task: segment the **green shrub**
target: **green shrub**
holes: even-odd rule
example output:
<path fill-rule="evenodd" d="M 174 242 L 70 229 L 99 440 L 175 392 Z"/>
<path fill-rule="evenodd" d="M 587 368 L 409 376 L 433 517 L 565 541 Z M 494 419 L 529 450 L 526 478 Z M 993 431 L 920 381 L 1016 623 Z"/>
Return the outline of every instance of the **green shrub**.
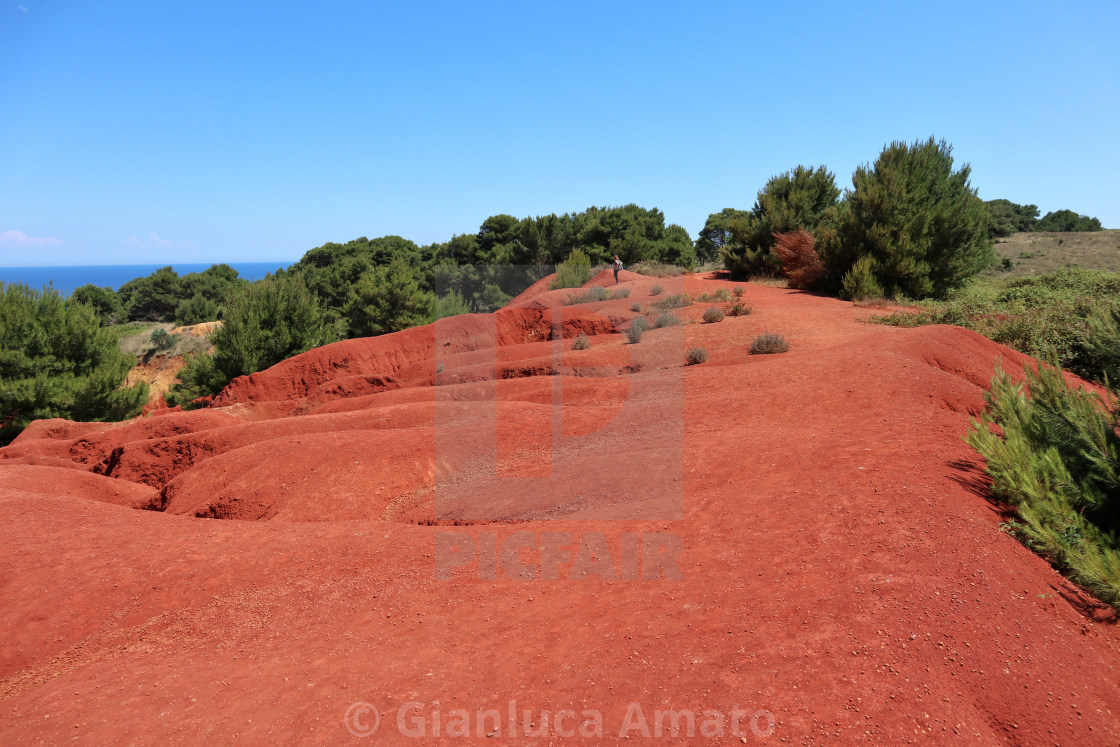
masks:
<path fill-rule="evenodd" d="M 121 387 L 136 358 L 122 352 L 113 333 L 101 325 L 101 319 L 90 304 L 66 301 L 52 287 L 37 292 L 20 283 L 8 284 L 0 283 L 0 446 L 9 443 L 33 420 L 58 417 L 87 421 L 121 420 L 138 414 L 148 399 L 148 384 Z"/>
<path fill-rule="evenodd" d="M 629 297 L 631 292 L 629 288 L 622 287 L 618 287 L 613 289 L 609 291 L 609 297 L 612 298 L 621 299 Z"/>
<path fill-rule="evenodd" d="M 642 343 L 642 334 L 651 324 L 643 317 L 638 317 L 631 321 L 631 325 L 626 331 L 626 338 L 633 344 Z"/>
<path fill-rule="evenodd" d="M 1108 311 L 1101 311 L 1089 317 L 1089 335 L 1086 346 L 1092 355 L 1096 356 L 1101 379 L 1106 380 L 1114 386 L 1120 385 L 1120 303 Z"/>
<path fill-rule="evenodd" d="M 642 307 L 639 302 L 635 302 L 630 306 L 631 311 L 637 313 L 641 313 Z"/>
<path fill-rule="evenodd" d="M 170 389 L 168 402 L 185 403 L 204 396 L 217 394 L 235 377 L 260 371 L 288 358 L 336 339 L 335 331 L 327 323 L 314 296 L 310 294 L 300 275 L 279 275 L 245 286 L 227 299 L 225 320 L 211 335 L 215 350 L 213 357 L 203 352 L 191 358 L 179 376 L 179 382 Z"/>
<path fill-rule="evenodd" d="M 687 365 L 692 365 L 701 364 L 707 361 L 709 356 L 707 350 L 702 347 L 691 347 L 686 353 L 686 361 Z"/>
<path fill-rule="evenodd" d="M 835 182 L 835 176 L 824 167 L 809 168 L 799 165 L 793 170 L 772 177 L 758 194 L 752 210 L 729 216 L 727 223 L 729 240 L 720 247 L 721 256 L 733 279 L 742 279 L 758 273 L 778 273 L 781 268 L 778 259 L 772 252 L 775 234 L 802 228 L 815 232 L 834 214 L 841 192 Z"/>
<path fill-rule="evenodd" d="M 743 286 L 735 286 L 733 290 L 733 294 L 736 298 L 740 298 L 744 295 L 745 290 Z"/>
<path fill-rule="evenodd" d="M 581 332 L 573 341 L 571 346 L 572 350 L 587 350 L 590 346 L 590 341 L 587 335 Z"/>
<path fill-rule="evenodd" d="M 769 332 L 765 332 L 764 334 L 757 336 L 751 345 L 749 351 L 751 355 L 764 354 L 774 354 L 787 352 L 790 348 L 789 344 L 783 336 Z"/>
<path fill-rule="evenodd" d="M 701 303 L 716 302 L 724 302 L 730 300 L 731 296 L 730 292 L 725 288 L 720 288 L 713 291 L 706 291 L 697 296 L 694 300 Z"/>
<path fill-rule="evenodd" d="M 376 266 L 364 271 L 350 289 L 344 311 L 349 337 L 365 337 L 386 334 L 431 322 L 434 300 L 433 295 L 422 288 L 415 272 L 402 258 L 392 260 L 387 266 Z M 313 296 L 301 292 L 299 295 L 308 295 L 308 300 L 298 303 L 314 305 L 318 318 L 323 317 Z M 455 303 L 454 299 L 442 303 L 447 304 Z M 298 285 L 305 287 L 301 278 Z M 441 310 L 447 310 L 447 306 L 441 305 Z"/>
<path fill-rule="evenodd" d="M 92 284 L 88 284 L 76 288 L 71 295 L 70 302 L 75 303 L 82 303 L 92 306 L 99 317 L 103 326 L 108 326 L 120 323 L 126 316 L 122 302 L 118 293 L 109 287 L 99 287 Z"/>
<path fill-rule="evenodd" d="M 582 293 L 572 293 L 563 301 L 564 305 L 571 305 L 609 300 L 611 297 L 611 291 L 602 286 L 593 286 Z"/>
<path fill-rule="evenodd" d="M 1069 390 L 1059 368 L 1043 367 L 1026 371 L 1025 381 L 1030 397 L 1001 370 L 997 370 L 986 398 L 989 410 L 973 422 L 967 441 L 984 456 L 994 495 L 1014 506 L 1019 517 L 1008 528 L 1026 544 L 1103 601 L 1120 611 L 1120 435 L 1116 434 L 1120 424 L 1113 399 L 1111 412 L 1094 393 Z"/>
<path fill-rule="evenodd" d="M 876 322 L 909 327 L 931 324 L 951 324 L 969 328 L 998 342 L 1038 358 L 1054 359 L 1061 366 L 1087 379 L 1103 381 L 1108 369 L 1108 343 L 1103 348 L 1092 344 L 1091 339 L 1108 340 L 1107 336 L 1093 336 L 1092 321 L 1101 317 L 1101 309 L 1109 310 L 1120 295 L 1120 273 L 1063 268 L 1044 275 L 1015 279 L 988 278 L 978 279 L 951 293 L 948 301 L 925 301 L 919 313 L 903 312 L 872 318 Z"/>
<path fill-rule="evenodd" d="M 549 285 L 550 290 L 566 288 L 580 288 L 590 279 L 591 266 L 590 259 L 582 250 L 577 248 L 572 250 L 567 260 L 558 264 L 556 270 L 556 276 Z"/>
<path fill-rule="evenodd" d="M 869 254 L 859 258 L 843 278 L 841 290 L 841 298 L 851 301 L 860 301 L 883 297 L 884 293 L 875 276 L 875 261 Z"/>
<path fill-rule="evenodd" d="M 433 320 L 437 320 L 453 316 L 471 313 L 463 295 L 458 290 L 452 290 L 442 296 L 435 296 L 433 303 Z"/>
<path fill-rule="evenodd" d="M 655 328 L 662 328 L 674 326 L 682 324 L 682 320 L 667 310 L 659 314 L 655 322 Z"/>
<path fill-rule="evenodd" d="M 681 276 L 687 272 L 686 268 L 670 264 L 648 260 L 644 260 L 634 263 L 629 269 L 633 272 L 642 275 L 661 278 Z"/>
<path fill-rule="evenodd" d="M 744 305 L 741 300 L 737 299 L 729 307 L 727 314 L 734 317 L 743 316 L 750 314 L 752 310 L 752 307 Z"/>
<path fill-rule="evenodd" d="M 655 285 L 650 288 L 650 296 L 656 296 L 660 295 L 663 291 L 663 287 L 659 285 Z"/>
<path fill-rule="evenodd" d="M 171 348 L 174 344 L 174 340 L 167 330 L 160 327 L 153 330 L 150 337 L 150 340 L 156 351 L 159 351 Z"/>
<path fill-rule="evenodd" d="M 841 233 L 846 251 L 876 260 L 859 273 L 872 272 L 876 281 L 892 298 L 902 294 L 912 298 L 940 297 L 970 277 L 992 265 L 995 257 L 990 236 L 991 213 L 969 182 L 970 168 L 967 164 L 955 171 L 951 145 L 931 138 L 910 144 L 896 141 L 885 147 L 872 167 L 858 166 L 853 176 L 853 188 L 848 194 Z M 883 291 L 868 295 L 873 287 L 861 278 L 862 286 L 844 288 L 847 293 L 858 290 L 864 293 L 845 296 L 853 300 L 884 295 Z M 831 271 L 836 272 L 836 265 L 829 261 Z M 822 258 L 832 253 L 826 249 Z"/>
<path fill-rule="evenodd" d="M 702 318 L 705 323 L 714 323 L 722 321 L 724 317 L 724 313 L 719 307 L 711 306 L 704 311 Z"/>
<path fill-rule="evenodd" d="M 178 380 L 174 383 L 165 396 L 166 403 L 171 406 L 179 405 L 188 410 L 193 409 L 203 404 L 199 400 L 217 394 L 229 383 L 230 379 L 217 369 L 212 355 L 204 351 L 186 357 L 184 366 L 177 374 Z"/>
<path fill-rule="evenodd" d="M 687 294 L 675 294 L 666 297 L 654 303 L 655 307 L 660 310 L 664 310 L 687 307 L 691 304 L 691 300 Z"/>

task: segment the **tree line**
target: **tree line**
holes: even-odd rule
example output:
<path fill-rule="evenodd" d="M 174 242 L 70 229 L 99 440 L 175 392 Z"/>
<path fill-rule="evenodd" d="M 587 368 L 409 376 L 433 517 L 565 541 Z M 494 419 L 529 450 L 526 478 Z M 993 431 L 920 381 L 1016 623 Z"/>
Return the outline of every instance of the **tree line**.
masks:
<path fill-rule="evenodd" d="M 167 401 L 185 406 L 218 392 L 233 378 L 260 370 L 308 349 L 340 339 L 384 334 L 456 314 L 492 311 L 573 256 L 591 265 L 606 264 L 617 253 L 626 265 L 649 261 L 686 267 L 719 262 L 737 280 L 760 274 L 788 276 L 792 286 L 856 298 L 883 295 L 920 298 L 941 296 L 993 262 L 992 238 L 1023 230 L 1051 231 L 1100 230 L 1099 220 L 1061 209 L 1038 219 L 1038 207 L 1003 200 L 981 201 L 971 184 L 968 164 L 955 170 L 950 145 L 932 138 L 912 143 L 894 142 L 885 147 L 875 162 L 856 169 L 851 186 L 842 192 L 828 168 L 798 166 L 767 181 L 750 209 L 727 208 L 710 216 L 694 241 L 680 225 L 667 224 L 661 210 L 633 205 L 589 208 L 582 212 L 520 218 L 505 214 L 487 217 L 476 232 L 423 246 L 396 235 L 313 247 L 294 265 L 251 284 L 225 263 L 180 277 L 170 266 L 124 284 L 118 291 L 86 284 L 64 299 L 48 288 L 41 293 L 15 284 L 1 288 L 6 306 L 0 327 L 0 444 L 13 436 L 32 417 L 120 418 L 136 414 L 147 395 L 138 387 L 120 388 L 128 363 L 110 351 L 116 340 L 95 330 L 125 321 L 192 323 L 223 320 L 211 338 L 216 352 L 190 357 Z"/>
<path fill-rule="evenodd" d="M 759 192 L 751 210 L 728 208 L 709 216 L 696 241 L 696 254 L 703 260 L 720 257 L 733 278 L 744 279 L 757 274 L 788 275 L 796 269 L 801 287 L 851 297 L 884 296 L 913 298 L 940 297 L 994 263 L 993 238 L 1021 230 L 1051 231 L 1100 230 L 1100 221 L 1065 210 L 1049 213 L 1039 221 L 1036 205 L 1021 206 L 1006 200 L 982 201 L 970 181 L 971 170 L 967 163 L 955 169 L 950 144 L 930 138 L 924 141 L 889 143 L 872 164 L 857 167 L 850 187 L 842 192 L 828 168 L 800 166 L 771 178 Z M 790 245 L 784 256 L 774 248 L 783 239 Z M 792 237 L 799 230 L 808 234 L 808 241 Z"/>

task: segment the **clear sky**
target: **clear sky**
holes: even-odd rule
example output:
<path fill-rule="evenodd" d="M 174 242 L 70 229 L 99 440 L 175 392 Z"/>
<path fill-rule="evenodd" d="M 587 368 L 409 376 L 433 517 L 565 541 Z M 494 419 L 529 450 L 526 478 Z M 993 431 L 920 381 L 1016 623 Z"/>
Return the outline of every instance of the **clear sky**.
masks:
<path fill-rule="evenodd" d="M 695 236 L 708 214 L 726 207 L 749 208 L 767 177 L 800 164 L 829 166 L 842 187 L 892 139 L 946 138 L 984 199 L 1003 197 L 1049 210 L 1069 208 L 1120 228 L 1120 3 L 1114 2 L 677 2 L 379 2 L 0 0 L 0 265 L 289 260 L 324 242 L 397 234 L 425 244 L 472 231 L 490 214 L 536 215 L 633 202 L 660 210 Z"/>

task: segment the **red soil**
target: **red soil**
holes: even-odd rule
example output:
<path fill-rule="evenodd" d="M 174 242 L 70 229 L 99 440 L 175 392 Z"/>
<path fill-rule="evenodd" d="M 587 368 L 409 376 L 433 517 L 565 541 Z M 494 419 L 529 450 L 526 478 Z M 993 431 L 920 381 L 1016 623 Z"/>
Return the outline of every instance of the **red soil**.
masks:
<path fill-rule="evenodd" d="M 708 277 L 657 280 L 622 272 L 630 298 L 557 308 L 567 293 L 538 284 L 495 315 L 465 316 L 379 338 L 346 341 L 309 352 L 232 384 L 208 410 L 162 414 L 119 424 L 35 423 L 0 454 L 0 743 L 337 742 L 353 739 L 343 719 L 352 703 L 369 702 L 382 714 L 373 743 L 409 743 L 396 722 L 402 704 L 422 701 L 429 742 L 434 718 L 445 732 L 453 709 L 467 709 L 473 735 L 479 708 L 501 712 L 500 738 L 519 744 L 561 742 L 564 723 L 534 741 L 522 736 L 522 713 L 600 711 L 605 741 L 616 742 L 630 703 L 640 703 L 652 734 L 655 709 L 770 712 L 776 730 L 766 739 L 746 729 L 744 741 L 1116 744 L 1120 738 L 1120 642 L 1114 617 L 1000 529 L 1001 513 L 986 500 L 978 458 L 962 440 L 996 363 L 1020 372 L 1026 357 L 958 327 L 903 329 L 862 323 L 878 311 L 798 291 L 745 285 L 749 316 L 649 331 L 637 346 L 620 333 L 654 284 L 697 292 L 735 285 Z M 521 537 L 554 543 L 571 532 L 581 553 L 602 535 L 619 568 L 580 579 L 569 549 L 555 580 L 515 578 L 516 555 L 490 579 L 485 561 L 451 569 L 437 563 L 437 537 L 487 547 L 495 533 L 507 550 Z M 635 531 L 679 537 L 681 580 L 632 578 L 625 550 Z M 752 338 L 763 331 L 780 332 L 792 343 L 786 355 L 746 356 Z M 709 362 L 683 368 L 685 347 L 706 346 Z M 592 348 L 572 352 L 569 339 L 584 331 Z M 709 303 L 674 312 L 695 321 Z M 518 723 L 507 718 L 509 700 L 517 701 Z"/>

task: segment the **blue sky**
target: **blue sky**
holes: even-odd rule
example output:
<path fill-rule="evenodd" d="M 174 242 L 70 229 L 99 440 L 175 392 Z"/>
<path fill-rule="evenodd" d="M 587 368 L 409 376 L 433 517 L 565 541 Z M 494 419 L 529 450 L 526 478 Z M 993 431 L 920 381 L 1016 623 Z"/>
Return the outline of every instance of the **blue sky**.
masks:
<path fill-rule="evenodd" d="M 874 160 L 886 142 L 936 136 L 952 143 L 958 163 L 969 162 L 980 195 L 1097 215 L 1107 227 L 1120 227 L 1119 173 L 1120 3 L 930 3 L 570 2 L 136 2 L 0 0 L 0 265 L 289 260 L 326 241 L 397 234 L 424 244 L 475 230 L 489 214 L 536 215 L 632 202 L 659 209 L 695 236 L 708 214 L 726 207 L 749 208 L 766 178 L 799 164 L 828 166 L 846 187 L 855 166 Z"/>

